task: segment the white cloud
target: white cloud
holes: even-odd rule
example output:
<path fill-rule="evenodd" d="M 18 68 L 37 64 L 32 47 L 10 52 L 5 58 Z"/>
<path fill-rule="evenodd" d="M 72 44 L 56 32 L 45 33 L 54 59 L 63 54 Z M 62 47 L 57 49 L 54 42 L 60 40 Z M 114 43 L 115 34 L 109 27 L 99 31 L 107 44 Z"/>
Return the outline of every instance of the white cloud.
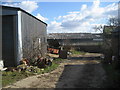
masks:
<path fill-rule="evenodd" d="M 115 3 L 110 4 L 104 7 L 100 7 L 100 0 L 95 0 L 91 6 L 86 5 L 88 4 L 83 4 L 80 9 L 79 11 L 66 12 L 67 14 L 67 15 L 55 17 L 54 20 L 56 21 L 52 21 L 49 25 L 48 23 L 48 32 L 93 32 L 95 31 L 91 28 L 95 25 L 97 25 L 105 23 L 108 18 L 112 17 L 116 17 L 118 13 L 117 11 L 118 9 L 118 5 Z M 12 3 L 13 0 L 8 0 L 9 2 L 10 3 L 6 3 L 6 5 L 18 7 L 20 7 L 25 10 L 31 13 L 31 12 L 35 11 L 38 7 L 38 6 L 37 2 L 33 1 L 23 1 L 19 3 Z M 47 21 L 48 19 L 42 16 L 39 13 L 35 16 L 38 18 L 43 21 Z"/>
<path fill-rule="evenodd" d="M 85 4 L 83 5 L 82 6 L 81 11 L 82 11 L 86 9 L 87 9 L 87 5 Z"/>
<path fill-rule="evenodd" d="M 73 12 L 67 12 L 70 14 L 76 14 L 81 12 L 75 11 Z"/>
<path fill-rule="evenodd" d="M 20 3 L 16 3 L 12 1 L 14 0 L 9 0 L 6 2 L 8 3 L 2 4 L 6 6 L 19 7 L 30 13 L 34 11 L 39 7 L 37 3 L 38 2 L 32 1 L 21 1 Z"/>
<path fill-rule="evenodd" d="M 23 1 L 20 3 L 20 7 L 25 10 L 31 13 L 32 12 L 38 8 L 38 6 L 36 2 L 34 1 Z"/>
<path fill-rule="evenodd" d="M 54 21 L 53 20 L 50 24 L 49 23 L 47 28 L 49 29 L 48 33 L 52 32 L 57 33 L 59 29 L 59 32 L 63 32 L 63 28 L 61 27 L 61 23 Z"/>
<path fill-rule="evenodd" d="M 116 17 L 117 15 L 118 6 L 117 3 L 115 3 L 108 5 L 104 7 L 100 7 L 100 3 L 101 4 L 99 0 L 95 0 L 92 5 L 93 6 L 88 6 L 85 4 L 82 5 L 80 9 L 80 11 L 78 11 L 68 12 L 67 15 L 61 16 L 56 17 L 54 23 L 52 21 L 48 26 L 48 31 L 49 33 L 53 32 L 54 33 L 69 32 L 73 33 L 74 32 L 95 32 L 95 30 L 93 30 L 93 27 L 96 25 L 101 25 L 99 24 L 105 25 L 106 20 L 111 17 Z M 60 22 L 56 21 L 58 20 L 62 22 Z"/>
<path fill-rule="evenodd" d="M 8 0 L 5 2 L 13 2 L 13 0 Z"/>
<path fill-rule="evenodd" d="M 8 0 L 7 2 L 9 3 L 3 4 L 6 6 L 19 7 L 30 13 L 31 13 L 36 10 L 39 6 L 38 6 L 37 2 L 33 1 L 23 1 L 19 3 L 13 3 L 13 0 Z M 43 21 L 47 21 L 48 19 L 40 15 L 42 14 L 38 13 L 36 16 L 37 18 Z"/>
<path fill-rule="evenodd" d="M 100 2 L 99 0 L 95 0 L 94 2 L 93 0 L 93 8 L 99 8 Z"/>
<path fill-rule="evenodd" d="M 46 18 L 40 15 L 42 14 L 38 13 L 36 17 L 41 20 L 43 21 L 47 21 L 49 19 L 47 18 Z"/>

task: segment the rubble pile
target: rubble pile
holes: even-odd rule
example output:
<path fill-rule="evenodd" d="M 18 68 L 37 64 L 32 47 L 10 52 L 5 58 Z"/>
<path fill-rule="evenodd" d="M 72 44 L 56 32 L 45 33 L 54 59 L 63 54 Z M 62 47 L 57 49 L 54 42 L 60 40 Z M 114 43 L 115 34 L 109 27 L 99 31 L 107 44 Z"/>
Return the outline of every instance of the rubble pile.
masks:
<path fill-rule="evenodd" d="M 5 70 L 7 71 L 11 71 L 14 72 L 15 71 L 19 71 L 19 72 L 23 71 L 27 73 L 39 73 L 45 69 L 47 67 L 51 66 L 52 64 L 52 60 L 54 60 L 50 58 L 46 58 L 40 57 L 38 55 L 37 59 L 34 59 L 33 62 L 29 62 L 31 61 L 29 60 L 26 58 L 25 58 L 21 60 L 19 65 L 16 67 L 9 67 Z"/>

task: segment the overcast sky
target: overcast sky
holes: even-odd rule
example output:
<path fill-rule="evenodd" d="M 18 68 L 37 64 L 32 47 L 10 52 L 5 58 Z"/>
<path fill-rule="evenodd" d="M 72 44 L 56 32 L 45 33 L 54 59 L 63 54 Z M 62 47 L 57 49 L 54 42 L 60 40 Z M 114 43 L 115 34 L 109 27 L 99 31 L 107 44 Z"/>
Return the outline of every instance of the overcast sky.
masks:
<path fill-rule="evenodd" d="M 96 25 L 106 25 L 107 22 L 109 18 L 114 17 L 116 17 L 118 12 L 118 6 L 117 1 L 119 0 L 107 0 L 107 2 L 105 2 L 106 0 L 103 2 L 100 1 L 102 0 L 88 0 L 84 2 L 80 0 L 79 2 L 44 2 L 41 0 L 41 2 L 38 0 L 16 0 L 4 0 L 4 2 L 2 2 L 2 4 L 8 6 L 19 7 L 23 9 L 40 19 L 48 24 L 47 31 L 49 33 L 75 33 L 84 32 L 90 33 L 90 32 L 94 33 L 96 31 L 92 28 Z M 62 0 L 64 1 L 66 0 Z M 21 2 L 18 2 L 19 1 Z"/>

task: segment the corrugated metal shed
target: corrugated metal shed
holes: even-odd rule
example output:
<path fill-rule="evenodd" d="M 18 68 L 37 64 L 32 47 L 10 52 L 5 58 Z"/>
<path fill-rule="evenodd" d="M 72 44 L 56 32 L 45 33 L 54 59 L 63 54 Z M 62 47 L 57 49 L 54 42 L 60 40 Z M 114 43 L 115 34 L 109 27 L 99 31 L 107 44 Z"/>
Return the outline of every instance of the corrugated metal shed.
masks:
<path fill-rule="evenodd" d="M 19 64 L 19 59 L 20 61 L 23 57 L 25 58 L 29 58 L 31 55 L 32 52 L 34 56 L 36 54 L 42 54 L 44 57 L 47 52 L 47 37 L 46 28 L 47 24 L 40 20 L 35 17 L 27 12 L 19 8 L 14 7 L 2 6 L 2 14 L 1 12 L 0 16 L 2 16 L 2 35 L 2 59 L 4 60 L 5 64 L 5 66 L 14 66 L 18 64 Z M 40 52 L 38 53 L 34 51 L 37 50 L 41 51 L 41 53 Z"/>

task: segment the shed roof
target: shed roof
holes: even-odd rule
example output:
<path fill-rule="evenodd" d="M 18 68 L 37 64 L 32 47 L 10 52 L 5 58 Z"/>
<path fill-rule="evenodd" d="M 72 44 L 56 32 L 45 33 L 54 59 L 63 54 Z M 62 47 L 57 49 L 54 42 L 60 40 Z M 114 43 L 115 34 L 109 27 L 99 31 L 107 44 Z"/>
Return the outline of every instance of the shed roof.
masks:
<path fill-rule="evenodd" d="M 41 20 L 37 18 L 31 14 L 24 10 L 18 7 L 5 6 L 1 5 L 0 4 L 0 9 L 1 7 L 3 11 L 4 8 L 16 10 L 18 11 L 19 10 L 26 13 L 27 14 L 31 16 L 37 20 L 43 23 L 47 26 L 47 24 Z"/>
<path fill-rule="evenodd" d="M 102 34 L 98 34 L 86 33 L 49 33 L 47 36 L 48 39 L 98 39 L 102 38 Z"/>

